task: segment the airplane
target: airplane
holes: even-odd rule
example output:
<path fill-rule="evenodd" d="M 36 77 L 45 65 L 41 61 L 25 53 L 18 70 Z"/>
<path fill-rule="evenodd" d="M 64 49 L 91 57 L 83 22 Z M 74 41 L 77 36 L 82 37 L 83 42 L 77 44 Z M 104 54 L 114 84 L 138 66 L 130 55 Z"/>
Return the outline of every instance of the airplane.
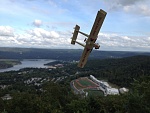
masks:
<path fill-rule="evenodd" d="M 80 59 L 79 64 L 78 62 L 78 67 L 83 68 L 85 65 L 87 61 L 89 55 L 93 49 L 93 48 L 98 49 L 100 48 L 100 45 L 97 43 L 95 43 L 98 37 L 98 34 L 105 18 L 105 17 L 107 14 L 104 10 L 100 9 L 97 13 L 97 15 L 95 21 L 91 30 L 90 35 L 87 34 L 80 31 L 79 32 L 80 26 L 76 25 L 74 29 L 73 36 L 71 39 L 72 39 L 71 42 L 71 44 L 75 45 L 75 43 L 76 43 L 84 47 L 84 50 Z M 75 40 L 77 39 L 78 33 L 80 33 L 85 36 L 89 38 L 87 39 L 85 38 L 84 42 L 86 43 L 85 45 Z"/>

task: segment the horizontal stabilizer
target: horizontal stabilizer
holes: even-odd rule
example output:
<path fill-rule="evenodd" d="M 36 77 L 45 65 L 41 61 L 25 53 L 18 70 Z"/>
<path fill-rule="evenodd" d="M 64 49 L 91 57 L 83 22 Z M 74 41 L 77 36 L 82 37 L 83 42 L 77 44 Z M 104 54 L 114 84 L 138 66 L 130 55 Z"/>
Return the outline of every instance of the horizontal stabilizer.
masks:
<path fill-rule="evenodd" d="M 80 27 L 81 26 L 76 25 L 74 29 L 74 31 L 72 39 L 71 44 L 75 45 L 75 44 L 77 37 Z"/>

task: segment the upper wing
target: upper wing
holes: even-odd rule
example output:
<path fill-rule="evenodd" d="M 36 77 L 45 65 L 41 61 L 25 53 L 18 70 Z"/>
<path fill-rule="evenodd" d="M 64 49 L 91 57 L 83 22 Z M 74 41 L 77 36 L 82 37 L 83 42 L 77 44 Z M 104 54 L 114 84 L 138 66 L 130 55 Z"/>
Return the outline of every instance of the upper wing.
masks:
<path fill-rule="evenodd" d="M 93 48 L 93 46 L 86 45 L 83 52 L 79 62 L 78 65 L 78 67 L 83 68 L 87 61 L 89 55 Z"/>
<path fill-rule="evenodd" d="M 97 38 L 97 36 L 99 32 L 103 22 L 107 13 L 105 11 L 102 10 L 98 11 L 98 12 L 94 23 L 90 34 L 86 42 L 86 45 L 83 52 L 79 62 L 78 64 L 78 68 L 79 67 L 83 68 L 87 61 L 89 55 L 93 48 L 95 42 Z"/>
<path fill-rule="evenodd" d="M 89 37 L 87 41 L 91 43 L 92 44 L 94 44 L 97 38 L 99 32 L 104 20 L 107 13 L 101 9 L 102 10 L 98 11 L 96 18 L 91 31 Z"/>

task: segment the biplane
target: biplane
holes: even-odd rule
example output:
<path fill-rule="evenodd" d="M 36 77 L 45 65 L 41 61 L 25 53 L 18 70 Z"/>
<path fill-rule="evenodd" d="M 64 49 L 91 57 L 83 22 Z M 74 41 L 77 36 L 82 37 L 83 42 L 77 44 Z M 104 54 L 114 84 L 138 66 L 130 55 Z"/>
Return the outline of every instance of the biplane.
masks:
<path fill-rule="evenodd" d="M 99 10 L 101 11 L 98 11 L 95 21 L 91 30 L 90 35 L 87 34 L 83 32 L 79 31 L 80 27 L 81 26 L 76 25 L 74 29 L 73 36 L 71 42 L 71 44 L 75 45 L 75 43 L 76 43 L 84 47 L 84 51 L 83 51 L 82 55 L 78 64 L 78 67 L 83 68 L 87 61 L 89 55 L 93 49 L 93 48 L 98 49 L 100 48 L 100 45 L 97 43 L 95 43 L 98 37 L 98 34 L 102 25 L 104 20 L 107 13 L 101 9 Z M 89 38 L 87 39 L 85 38 L 84 42 L 86 43 L 84 44 L 83 44 L 79 42 L 76 40 L 78 35 L 78 33 L 80 33 L 85 36 Z"/>

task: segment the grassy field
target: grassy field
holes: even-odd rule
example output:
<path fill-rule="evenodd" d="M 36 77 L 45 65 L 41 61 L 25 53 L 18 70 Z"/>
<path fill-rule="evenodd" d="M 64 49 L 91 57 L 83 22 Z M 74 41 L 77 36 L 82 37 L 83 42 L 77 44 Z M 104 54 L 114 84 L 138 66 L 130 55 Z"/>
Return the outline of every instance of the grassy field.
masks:
<path fill-rule="evenodd" d="M 8 59 L 0 59 L 0 69 L 4 69 L 9 68 L 14 66 L 15 65 L 20 64 L 22 63 L 18 60 Z"/>
<path fill-rule="evenodd" d="M 77 81 L 74 81 L 74 86 L 78 89 L 82 89 L 85 88 L 80 85 L 80 83 L 79 85 Z"/>
<path fill-rule="evenodd" d="M 86 78 L 82 78 L 84 79 L 80 79 L 79 82 L 81 85 L 85 86 L 89 86 L 96 87 L 96 85 Z"/>
<path fill-rule="evenodd" d="M 77 89 L 89 88 L 96 87 L 97 87 L 97 85 L 90 81 L 88 78 L 84 77 L 85 78 L 80 78 L 76 80 L 75 80 L 74 84 Z"/>
<path fill-rule="evenodd" d="M 100 90 L 83 90 L 87 92 L 88 92 L 88 96 L 104 96 L 103 92 Z"/>
<path fill-rule="evenodd" d="M 22 63 L 18 60 L 10 59 L 0 59 L 0 62 L 7 64 L 9 64 L 16 65 Z"/>
<path fill-rule="evenodd" d="M 86 92 L 88 92 L 88 96 L 104 96 L 104 95 L 103 91 L 99 90 L 97 90 L 97 87 L 100 87 L 92 81 L 86 77 L 81 77 L 83 78 L 79 78 L 75 80 L 74 81 L 74 85 L 78 90 L 82 90 L 81 89 L 85 91 Z"/>

